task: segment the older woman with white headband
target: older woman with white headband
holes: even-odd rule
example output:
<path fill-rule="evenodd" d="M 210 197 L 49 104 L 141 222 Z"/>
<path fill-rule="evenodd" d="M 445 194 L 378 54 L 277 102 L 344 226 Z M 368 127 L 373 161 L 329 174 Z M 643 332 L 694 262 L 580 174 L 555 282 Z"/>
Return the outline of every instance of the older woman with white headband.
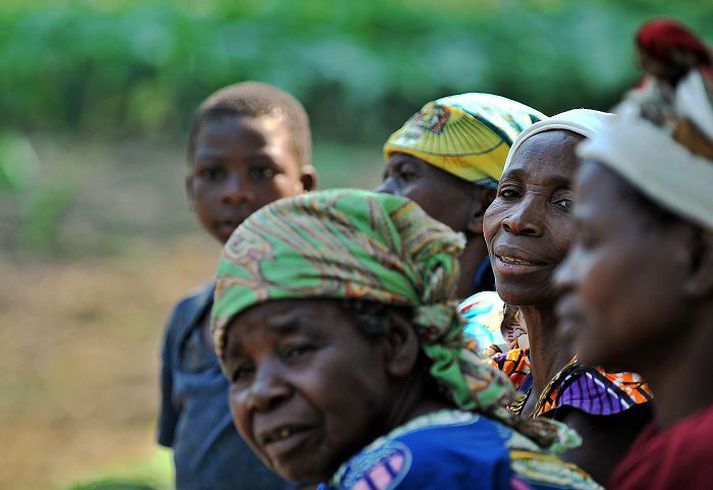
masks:
<path fill-rule="evenodd" d="M 523 417 L 546 417 L 563 421 L 578 430 L 584 442 L 581 447 L 566 454 L 564 458 L 579 465 L 600 482 L 606 481 L 611 471 L 650 416 L 650 392 L 639 376 L 632 373 L 611 372 L 581 364 L 573 345 L 571 333 L 557 329 L 554 311 L 558 293 L 553 284 L 553 274 L 568 252 L 575 237 L 575 224 L 572 213 L 574 204 L 572 184 L 578 164 L 574 151 L 580 142 L 595 135 L 612 115 L 592 110 L 578 109 L 563 113 L 533 125 L 520 134 L 511 147 L 496 197 L 484 216 L 484 232 L 495 276 L 498 294 L 509 304 L 517 306 L 528 329 L 530 349 L 513 349 L 493 360 L 525 396 L 510 408 Z"/>
<path fill-rule="evenodd" d="M 655 394 L 655 420 L 641 434 L 610 480 L 609 489 L 655 489 L 710 488 L 713 484 L 713 387 L 711 383 L 713 332 L 713 56 L 708 48 L 677 22 L 660 20 L 646 24 L 636 37 L 642 66 L 650 73 L 616 110 L 619 115 L 578 150 L 584 161 L 576 178 L 575 195 L 579 236 L 570 255 L 556 275 L 563 292 L 558 310 L 563 330 L 577 332 L 577 352 L 583 361 L 635 370 L 645 375 Z"/>

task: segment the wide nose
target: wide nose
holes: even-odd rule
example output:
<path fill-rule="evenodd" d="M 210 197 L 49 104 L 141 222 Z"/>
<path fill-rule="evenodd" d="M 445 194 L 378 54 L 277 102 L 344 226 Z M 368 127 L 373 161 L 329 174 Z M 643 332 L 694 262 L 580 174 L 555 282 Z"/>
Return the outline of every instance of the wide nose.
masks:
<path fill-rule="evenodd" d="M 543 229 L 541 213 L 538 203 L 531 199 L 523 199 L 512 207 L 507 217 L 502 220 L 501 225 L 504 230 L 518 235 L 541 236 Z"/>
<path fill-rule="evenodd" d="M 387 176 L 375 189 L 374 187 L 374 192 L 384 193 L 389 194 L 395 195 L 399 195 L 398 188 L 397 184 L 395 180 L 392 176 Z"/>
<path fill-rule="evenodd" d="M 230 172 L 222 184 L 220 198 L 223 203 L 231 205 L 244 203 L 252 201 L 254 198 L 254 191 L 251 186 L 247 181 L 247 179 L 242 177 L 238 172 Z"/>
<path fill-rule="evenodd" d="M 263 363 L 257 368 L 248 394 L 247 401 L 250 410 L 259 411 L 269 411 L 288 399 L 292 391 L 289 384 L 285 378 L 284 370 L 274 361 L 268 361 Z"/>

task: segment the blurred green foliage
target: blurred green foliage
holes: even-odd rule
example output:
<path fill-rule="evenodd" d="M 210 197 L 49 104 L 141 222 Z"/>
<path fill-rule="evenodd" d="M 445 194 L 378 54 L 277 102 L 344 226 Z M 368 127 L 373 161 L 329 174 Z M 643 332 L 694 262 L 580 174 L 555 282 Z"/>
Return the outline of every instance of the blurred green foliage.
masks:
<path fill-rule="evenodd" d="M 315 160 L 326 183 L 362 185 L 380 172 L 378 149 L 387 136 L 426 101 L 445 95 L 473 91 L 491 92 L 517 99 L 549 114 L 575 107 L 608 109 L 639 76 L 634 64 L 632 35 L 642 22 L 655 16 L 673 16 L 686 22 L 704 36 L 713 22 L 713 5 L 697 0 L 629 0 L 623 3 L 612 0 L 302 0 L 3 0 L 0 4 L 0 126 L 0 207 L 12 204 L 0 217 L 12 223 L 0 227 L 0 246 L 54 254 L 63 248 L 58 226 L 76 204 L 78 194 L 87 184 L 88 176 L 107 165 L 78 148 L 72 160 L 35 152 L 36 134 L 72 134 L 68 141 L 113 140 L 112 152 L 129 141 L 166 141 L 168 146 L 182 145 L 193 110 L 208 94 L 224 85 L 250 79 L 270 82 L 296 95 L 308 108 L 317 145 Z"/>
<path fill-rule="evenodd" d="M 515 98 L 550 113 L 573 107 L 607 108 L 636 77 L 631 45 L 632 34 L 641 22 L 653 16 L 672 15 L 686 21 L 703 33 L 713 22 L 713 9 L 707 1 L 634 0 L 625 2 L 585 0 L 441 0 L 437 2 L 421 0 L 300 1 L 288 0 L 198 0 L 174 2 L 157 0 L 94 0 L 74 1 L 4 0 L 0 6 L 0 109 L 4 115 L 1 125 L 18 129 L 79 130 L 108 135 L 134 133 L 155 138 L 184 131 L 195 107 L 211 91 L 235 81 L 255 79 L 273 83 L 297 95 L 309 109 L 317 138 L 348 142 L 381 140 L 427 100 L 444 95 L 468 91 L 488 91 Z"/>

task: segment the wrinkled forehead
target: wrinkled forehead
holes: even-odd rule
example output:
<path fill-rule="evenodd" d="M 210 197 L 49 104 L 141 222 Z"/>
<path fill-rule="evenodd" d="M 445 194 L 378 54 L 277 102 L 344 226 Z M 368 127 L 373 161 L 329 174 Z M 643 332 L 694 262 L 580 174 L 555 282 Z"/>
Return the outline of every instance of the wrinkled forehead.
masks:
<path fill-rule="evenodd" d="M 535 134 L 523 142 L 516 150 L 509 165 L 503 175 L 503 179 L 516 175 L 542 178 L 554 175 L 564 178 L 573 179 L 579 162 L 575 152 L 577 145 L 584 140 L 583 136 L 571 131 L 559 129 L 554 129 Z"/>

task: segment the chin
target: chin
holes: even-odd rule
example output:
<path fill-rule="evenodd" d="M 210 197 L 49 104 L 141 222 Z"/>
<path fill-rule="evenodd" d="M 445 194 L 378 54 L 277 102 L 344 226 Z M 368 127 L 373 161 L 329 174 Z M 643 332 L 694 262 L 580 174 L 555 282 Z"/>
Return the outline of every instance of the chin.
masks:
<path fill-rule="evenodd" d="M 601 336 L 591 334 L 585 335 L 580 335 L 576 336 L 575 347 L 579 361 L 584 364 L 598 366 L 608 369 L 622 368 L 621 361 L 616 350 L 616 346 L 610 346 L 604 345 L 596 340 L 601 338 Z"/>
<path fill-rule="evenodd" d="M 326 474 L 317 471 L 313 463 L 306 463 L 302 464 L 297 464 L 278 467 L 268 466 L 272 471 L 282 478 L 293 483 L 312 484 L 316 484 L 322 482 L 327 482 L 332 475 L 332 473 Z"/>
<path fill-rule="evenodd" d="M 556 302 L 557 296 L 554 292 L 550 283 L 543 285 L 529 285 L 522 282 L 514 281 L 508 281 L 505 283 L 496 279 L 496 288 L 498 294 L 504 302 L 514 306 L 531 306 L 552 304 Z"/>

